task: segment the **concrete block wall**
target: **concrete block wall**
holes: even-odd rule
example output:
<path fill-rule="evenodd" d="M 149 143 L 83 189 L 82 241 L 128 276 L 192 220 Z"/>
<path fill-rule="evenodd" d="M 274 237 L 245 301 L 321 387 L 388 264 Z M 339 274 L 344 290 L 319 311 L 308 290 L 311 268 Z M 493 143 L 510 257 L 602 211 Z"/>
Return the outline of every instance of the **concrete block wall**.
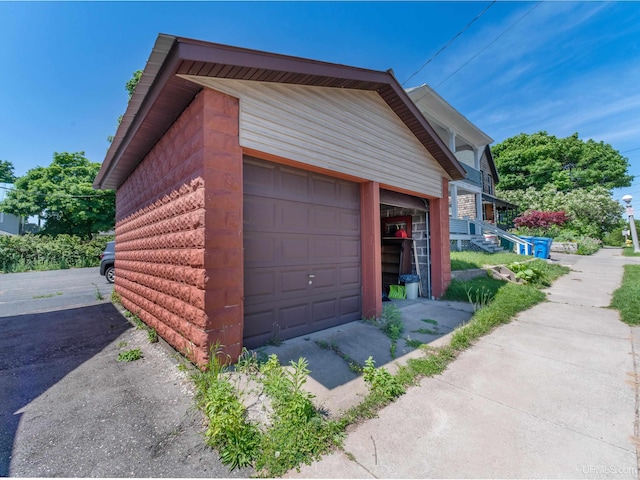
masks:
<path fill-rule="evenodd" d="M 209 357 L 210 345 L 220 341 L 226 352 L 235 360 L 242 349 L 243 297 L 242 216 L 242 152 L 238 142 L 238 100 L 205 88 L 176 121 L 117 192 L 116 209 L 116 289 L 125 308 L 138 316 L 169 343 L 199 365 L 204 365 Z"/>

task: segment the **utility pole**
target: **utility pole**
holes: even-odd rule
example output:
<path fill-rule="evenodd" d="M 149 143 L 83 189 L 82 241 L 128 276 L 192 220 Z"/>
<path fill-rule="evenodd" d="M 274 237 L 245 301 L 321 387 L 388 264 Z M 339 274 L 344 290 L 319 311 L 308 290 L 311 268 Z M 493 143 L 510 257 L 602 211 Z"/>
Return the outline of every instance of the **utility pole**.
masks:
<path fill-rule="evenodd" d="M 622 199 L 627 205 L 626 210 L 629 220 L 632 239 L 634 249 L 634 253 L 640 253 L 640 248 L 638 242 L 638 237 L 634 218 L 633 213 L 633 207 L 631 206 L 631 202 L 633 198 L 631 195 L 628 194 L 622 197 Z"/>

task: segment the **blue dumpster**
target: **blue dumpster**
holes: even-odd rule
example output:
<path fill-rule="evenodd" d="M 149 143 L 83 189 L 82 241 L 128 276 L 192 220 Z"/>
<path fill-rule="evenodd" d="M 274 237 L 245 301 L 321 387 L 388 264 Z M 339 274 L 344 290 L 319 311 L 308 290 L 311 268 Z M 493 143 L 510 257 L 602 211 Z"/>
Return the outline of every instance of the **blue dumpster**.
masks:
<path fill-rule="evenodd" d="M 533 248 L 531 244 L 533 244 L 533 238 L 535 237 L 527 236 L 520 236 L 518 237 L 528 242 L 530 243 L 525 245 L 519 244 L 518 245 L 518 249 L 517 253 L 521 255 L 533 255 Z"/>
<path fill-rule="evenodd" d="M 534 257 L 539 258 L 546 259 L 550 258 L 551 245 L 553 240 L 552 238 L 544 237 L 533 237 L 534 251 Z"/>

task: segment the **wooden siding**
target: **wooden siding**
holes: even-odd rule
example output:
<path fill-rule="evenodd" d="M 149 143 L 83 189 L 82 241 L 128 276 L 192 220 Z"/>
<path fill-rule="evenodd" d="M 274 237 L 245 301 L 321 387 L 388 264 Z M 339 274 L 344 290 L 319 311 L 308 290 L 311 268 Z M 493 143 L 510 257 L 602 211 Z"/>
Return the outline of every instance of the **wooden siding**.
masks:
<path fill-rule="evenodd" d="M 444 170 L 377 93 L 367 91 L 208 78 L 184 75 L 184 78 L 240 99 L 240 146 L 365 180 L 378 182 L 383 185 L 400 188 L 417 194 L 439 198 L 441 194 L 442 177 L 449 178 Z"/>

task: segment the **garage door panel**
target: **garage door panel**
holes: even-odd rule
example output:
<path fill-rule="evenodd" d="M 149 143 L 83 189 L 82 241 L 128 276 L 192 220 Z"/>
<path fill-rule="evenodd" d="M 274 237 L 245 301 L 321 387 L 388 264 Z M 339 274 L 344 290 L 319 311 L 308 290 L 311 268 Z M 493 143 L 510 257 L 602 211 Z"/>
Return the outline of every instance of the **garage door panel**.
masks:
<path fill-rule="evenodd" d="M 352 321 L 358 320 L 362 318 L 360 313 L 361 309 L 361 299 L 358 293 L 340 298 L 340 313 L 342 318 L 348 318 Z"/>
<path fill-rule="evenodd" d="M 339 271 L 340 285 L 344 288 L 355 287 L 359 288 L 361 282 L 360 269 L 359 265 L 349 265 L 345 266 L 341 266 Z"/>
<path fill-rule="evenodd" d="M 327 236 L 323 237 L 317 237 L 312 239 L 312 256 L 310 260 L 317 262 L 320 262 L 324 260 L 337 258 L 339 251 L 339 241 L 337 237 Z"/>
<path fill-rule="evenodd" d="M 243 166 L 243 189 L 245 194 L 259 195 L 266 196 L 277 187 L 276 182 L 276 175 L 277 171 L 274 164 L 266 162 L 254 162 L 249 159 L 245 159 Z"/>
<path fill-rule="evenodd" d="M 254 311 L 245 311 L 245 317 L 244 334 L 245 338 L 266 337 L 267 340 L 271 335 L 272 337 L 273 326 L 275 322 L 275 311 L 271 309 L 262 309 Z"/>
<path fill-rule="evenodd" d="M 243 213 L 245 222 L 249 223 L 254 226 L 254 230 L 263 231 L 275 231 L 278 225 L 278 220 L 277 216 L 278 212 L 276 205 L 263 201 L 261 197 L 247 196 L 244 202 L 244 211 Z"/>
<path fill-rule="evenodd" d="M 272 270 L 263 270 L 261 271 L 256 271 L 250 276 L 245 278 L 244 286 L 245 290 L 245 297 L 251 297 L 255 299 L 263 298 L 265 302 L 276 293 L 278 280 L 278 273 Z"/>
<path fill-rule="evenodd" d="M 312 307 L 312 321 L 315 322 L 322 320 L 336 317 L 338 312 L 338 299 L 329 299 L 327 300 L 321 300 L 313 302 Z"/>
<path fill-rule="evenodd" d="M 309 316 L 310 307 L 307 301 L 293 305 L 282 307 L 280 308 L 279 321 L 275 322 L 280 328 L 279 332 L 283 333 L 290 328 L 305 325 Z M 287 338 L 287 336 L 283 336 L 283 338 Z"/>
<path fill-rule="evenodd" d="M 285 338 L 301 335 L 360 318 L 361 302 L 359 186 L 346 181 L 254 159 L 247 159 L 245 171 L 245 213 L 244 232 L 245 264 L 245 345 L 258 346 L 275 335 Z"/>
<path fill-rule="evenodd" d="M 283 295 L 303 293 L 308 291 L 308 274 L 307 267 L 303 269 L 299 269 L 281 272 L 279 276 L 279 282 L 281 287 L 278 293 Z"/>
<path fill-rule="evenodd" d="M 314 209 L 312 213 L 313 228 L 319 233 L 331 233 L 336 232 L 339 227 L 339 214 L 336 210 L 329 207 L 325 207 L 321 209 L 319 208 Z"/>
<path fill-rule="evenodd" d="M 269 265 L 279 261 L 279 245 L 276 245 L 276 238 L 265 236 L 258 236 L 249 232 L 245 232 L 244 239 L 244 256 L 245 266 L 252 266 Z"/>
<path fill-rule="evenodd" d="M 340 211 L 337 219 L 336 228 L 341 232 L 347 235 L 360 235 L 360 218 L 359 214 L 347 211 Z"/>
<path fill-rule="evenodd" d="M 357 263 L 359 266 L 360 256 L 360 241 L 349 238 L 341 238 L 339 241 L 340 257 L 343 262 Z"/>

